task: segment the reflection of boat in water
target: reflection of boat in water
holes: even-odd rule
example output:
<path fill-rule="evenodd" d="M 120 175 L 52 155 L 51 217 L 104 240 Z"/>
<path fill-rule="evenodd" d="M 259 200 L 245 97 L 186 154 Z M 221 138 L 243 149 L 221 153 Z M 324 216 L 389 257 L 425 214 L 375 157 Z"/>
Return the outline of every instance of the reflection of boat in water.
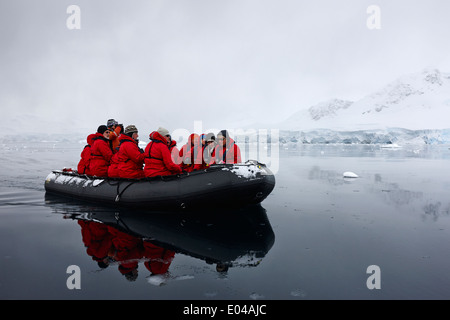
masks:
<path fill-rule="evenodd" d="M 149 245 L 176 253 L 182 253 L 217 265 L 217 269 L 240 266 L 257 266 L 273 245 L 275 237 L 264 208 L 259 205 L 255 205 L 232 209 L 215 210 L 214 214 L 202 211 L 189 212 L 169 212 L 165 211 L 148 213 L 137 210 L 132 211 L 122 208 L 95 207 L 85 203 L 74 201 L 68 202 L 50 194 L 46 194 L 46 204 L 52 207 L 54 212 L 64 214 L 66 218 L 72 218 L 84 222 L 95 222 L 114 229 L 144 242 L 145 245 Z"/>
<path fill-rule="evenodd" d="M 275 183 L 275 178 L 272 172 L 263 164 L 253 161 L 248 161 L 244 164 L 228 164 L 214 165 L 207 169 L 184 174 L 137 179 L 108 178 L 92 177 L 69 171 L 54 171 L 48 175 L 45 181 L 45 188 L 47 192 L 77 199 L 127 207 L 140 207 L 150 210 L 171 210 L 209 207 L 213 205 L 217 207 L 232 206 L 243 206 L 262 202 L 273 190 Z"/>
<path fill-rule="evenodd" d="M 114 263 L 118 265 L 118 271 L 128 279 L 132 281 L 136 279 L 138 275 L 138 265 L 142 262 L 146 269 L 153 275 L 163 274 L 167 272 L 174 256 L 175 252 L 159 246 L 129 234 L 109 225 L 93 220 L 77 219 L 78 223 L 81 228 L 82 240 L 86 248 L 86 252 L 93 260 L 97 262 L 98 266 L 103 269 Z"/>

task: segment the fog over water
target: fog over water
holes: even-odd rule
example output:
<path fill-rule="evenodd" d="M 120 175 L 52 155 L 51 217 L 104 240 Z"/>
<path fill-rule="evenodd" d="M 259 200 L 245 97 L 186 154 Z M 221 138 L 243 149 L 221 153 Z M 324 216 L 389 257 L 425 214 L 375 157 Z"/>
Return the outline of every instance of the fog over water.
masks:
<path fill-rule="evenodd" d="M 40 0 L 1 1 L 0 8 L 0 40 L 3 49 L 0 53 L 0 105 L 4 128 L 11 132 L 63 132 L 67 130 L 88 133 L 111 117 L 127 124 L 133 123 L 147 132 L 162 125 L 171 131 L 182 127 L 193 131 L 194 121 L 202 121 L 204 128 L 241 128 L 258 122 L 270 123 L 282 121 L 298 111 L 332 98 L 356 100 L 378 89 L 401 75 L 419 71 L 430 66 L 446 71 L 450 70 L 449 47 L 447 39 L 449 5 L 447 1 L 377 1 L 379 29 L 369 29 L 374 12 L 368 10 L 373 3 L 369 1 L 267 1 L 146 1 L 66 1 Z M 71 4 L 79 7 L 79 29 L 68 29 L 74 22 L 73 11 L 66 12 Z"/>

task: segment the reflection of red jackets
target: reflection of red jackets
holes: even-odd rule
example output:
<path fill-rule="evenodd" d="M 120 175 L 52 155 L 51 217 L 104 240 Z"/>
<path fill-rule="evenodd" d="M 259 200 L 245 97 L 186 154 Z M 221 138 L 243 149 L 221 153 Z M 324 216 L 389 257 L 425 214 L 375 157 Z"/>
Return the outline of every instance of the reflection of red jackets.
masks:
<path fill-rule="evenodd" d="M 77 169 L 78 173 L 90 175 L 89 170 L 89 166 L 91 154 L 91 148 L 93 144 L 93 138 L 97 135 L 93 134 L 89 134 L 87 138 L 87 145 L 86 145 L 81 153 L 81 158 L 78 164 Z"/>
<path fill-rule="evenodd" d="M 103 134 L 97 133 L 94 139 L 95 140 L 91 148 L 91 157 L 90 161 L 89 168 L 91 175 L 102 177 L 107 177 L 108 167 L 110 163 L 110 160 L 113 154 L 109 144 L 109 140 L 103 137 Z"/>
<path fill-rule="evenodd" d="M 229 138 L 226 140 L 228 140 L 225 147 L 222 145 L 217 145 L 215 150 L 216 162 L 217 163 L 229 163 L 227 164 L 240 163 L 241 161 L 241 156 L 240 149 L 235 143 L 233 139 Z"/>
<path fill-rule="evenodd" d="M 145 154 L 141 152 L 137 142 L 132 138 L 124 134 L 120 138 L 120 146 L 117 158 L 117 165 L 119 177 L 124 178 L 144 178 L 144 173 L 142 168 L 144 162 Z"/>
<path fill-rule="evenodd" d="M 108 252 L 112 245 L 112 237 L 108 230 L 107 226 L 101 223 L 90 221 L 78 220 L 78 224 L 81 226 L 82 240 L 84 244 L 87 249 L 86 251 L 89 256 L 92 256 L 92 260 L 99 261 L 103 259 L 107 256 Z"/>
<path fill-rule="evenodd" d="M 202 165 L 202 147 L 197 134 L 191 134 L 188 139 L 188 142 L 180 149 L 179 155 L 182 160 L 182 167 L 185 171 L 189 172 L 200 169 Z"/>
<path fill-rule="evenodd" d="M 144 252 L 143 256 L 148 260 L 144 264 L 147 269 L 153 274 L 162 274 L 166 273 L 174 257 L 175 252 L 164 248 L 159 247 L 149 242 L 145 241 L 143 243 L 144 248 Z"/>
<path fill-rule="evenodd" d="M 143 254 L 142 240 L 138 238 L 108 226 L 108 230 L 112 236 L 112 243 L 115 249 L 114 259 L 120 264 L 119 271 L 126 273 L 133 269 L 137 268 L 139 261 L 142 258 Z"/>
<path fill-rule="evenodd" d="M 181 167 L 173 162 L 172 158 L 171 153 L 167 144 L 167 140 L 157 132 L 155 131 L 150 134 L 151 142 L 147 146 L 144 152 L 145 156 L 145 162 L 144 173 L 146 177 L 169 175 L 173 174 L 182 173 Z"/>

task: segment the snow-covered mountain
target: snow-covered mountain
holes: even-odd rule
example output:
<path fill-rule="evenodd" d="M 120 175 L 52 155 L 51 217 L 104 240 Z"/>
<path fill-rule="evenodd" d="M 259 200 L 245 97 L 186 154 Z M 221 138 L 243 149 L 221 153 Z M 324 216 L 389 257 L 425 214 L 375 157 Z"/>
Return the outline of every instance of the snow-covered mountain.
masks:
<path fill-rule="evenodd" d="M 421 72 L 401 77 L 378 91 L 368 95 L 357 101 L 348 101 L 337 99 L 332 99 L 313 106 L 308 109 L 299 111 L 284 121 L 278 124 L 279 128 L 285 130 L 300 130 L 305 131 L 322 128 L 339 131 L 384 129 L 393 127 L 413 130 L 450 128 L 450 74 L 441 72 L 436 69 L 426 69 Z"/>

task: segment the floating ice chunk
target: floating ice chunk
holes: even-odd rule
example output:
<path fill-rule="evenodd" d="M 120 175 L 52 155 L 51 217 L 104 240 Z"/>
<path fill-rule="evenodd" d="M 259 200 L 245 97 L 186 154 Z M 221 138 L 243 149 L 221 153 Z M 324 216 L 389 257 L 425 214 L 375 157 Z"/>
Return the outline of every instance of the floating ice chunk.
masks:
<path fill-rule="evenodd" d="M 174 280 L 187 280 L 194 279 L 194 276 L 190 275 L 180 275 L 182 276 L 177 276 L 172 279 Z"/>
<path fill-rule="evenodd" d="M 146 278 L 148 283 L 156 286 L 160 286 L 166 283 L 167 278 L 164 275 L 159 274 L 153 275 L 152 275 Z"/>
<path fill-rule="evenodd" d="M 193 279 L 194 279 L 194 276 L 190 275 L 172 276 L 171 275 L 166 273 L 167 274 L 153 274 L 146 278 L 148 283 L 156 286 L 160 286 L 165 285 L 172 281 L 186 280 Z"/>
<path fill-rule="evenodd" d="M 357 178 L 359 177 L 356 173 L 348 171 L 346 172 L 344 172 L 343 175 L 344 178 Z"/>
<path fill-rule="evenodd" d="M 386 149 L 398 149 L 402 148 L 402 147 L 395 143 L 391 143 L 393 144 L 383 144 L 382 143 L 381 148 Z"/>
<path fill-rule="evenodd" d="M 254 300 L 258 300 L 266 298 L 264 296 L 264 295 L 259 294 L 255 292 L 251 293 L 249 297 Z"/>
<path fill-rule="evenodd" d="M 307 296 L 306 292 L 303 290 L 301 289 L 297 289 L 290 292 L 291 296 L 303 298 Z"/>

